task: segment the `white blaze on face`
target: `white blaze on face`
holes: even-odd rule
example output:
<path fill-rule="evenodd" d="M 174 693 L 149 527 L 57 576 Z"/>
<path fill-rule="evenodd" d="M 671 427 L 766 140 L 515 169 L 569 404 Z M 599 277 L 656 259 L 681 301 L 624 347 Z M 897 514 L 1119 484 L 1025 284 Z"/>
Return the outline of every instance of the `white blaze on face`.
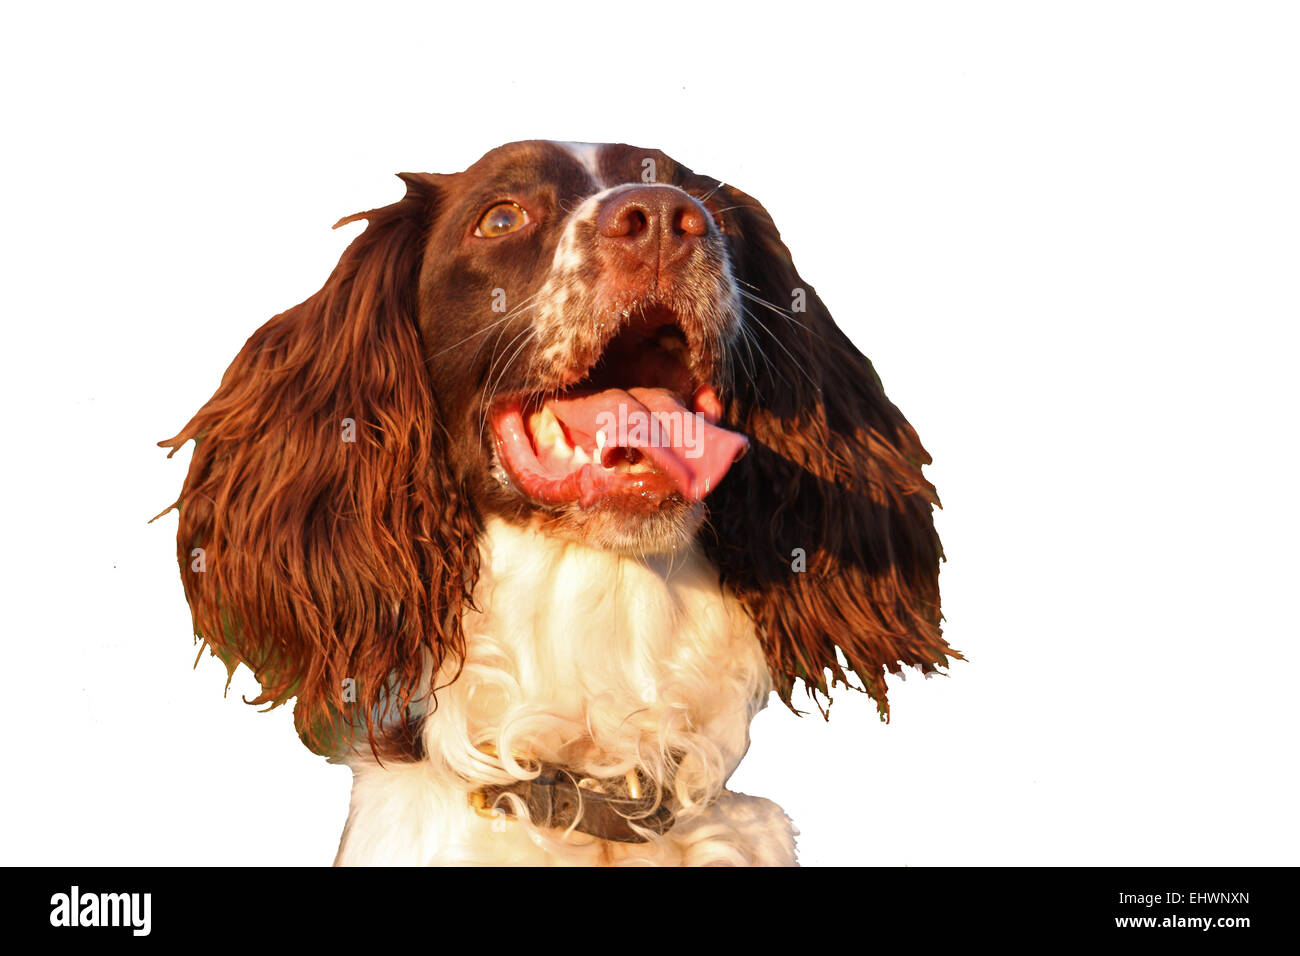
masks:
<path fill-rule="evenodd" d="M 587 143 L 564 142 L 555 144 L 563 148 L 579 161 L 591 176 L 597 186 L 604 185 L 599 170 L 599 154 L 603 144 Z"/>
<path fill-rule="evenodd" d="M 560 363 L 570 351 L 572 324 L 571 304 L 586 304 L 591 302 L 591 288 L 581 273 L 588 251 L 583 249 L 578 239 L 579 228 L 587 223 L 593 227 L 602 202 L 614 189 L 604 189 L 588 197 L 569 214 L 556 248 L 548 275 L 537 297 L 536 323 L 540 340 L 548 343 L 540 356 L 541 361 L 552 365 Z"/>

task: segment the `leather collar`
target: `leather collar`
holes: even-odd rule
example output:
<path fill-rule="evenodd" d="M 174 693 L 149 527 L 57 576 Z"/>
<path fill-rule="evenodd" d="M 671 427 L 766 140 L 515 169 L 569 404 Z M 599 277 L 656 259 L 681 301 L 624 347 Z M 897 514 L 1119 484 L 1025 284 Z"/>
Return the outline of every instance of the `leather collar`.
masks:
<path fill-rule="evenodd" d="M 492 816 L 495 812 L 513 818 L 511 801 L 498 799 L 504 794 L 513 794 L 522 800 L 534 825 L 545 828 L 572 829 L 601 839 L 624 843 L 643 843 L 649 840 L 633 826 L 661 835 L 667 832 L 675 822 L 675 813 L 667 804 L 667 793 L 662 801 L 651 795 L 641 795 L 635 781 L 629 777 L 629 796 L 615 796 L 586 785 L 570 771 L 560 766 L 544 764 L 538 777 L 509 784 L 485 786 L 470 793 L 470 802 L 481 815 Z"/>

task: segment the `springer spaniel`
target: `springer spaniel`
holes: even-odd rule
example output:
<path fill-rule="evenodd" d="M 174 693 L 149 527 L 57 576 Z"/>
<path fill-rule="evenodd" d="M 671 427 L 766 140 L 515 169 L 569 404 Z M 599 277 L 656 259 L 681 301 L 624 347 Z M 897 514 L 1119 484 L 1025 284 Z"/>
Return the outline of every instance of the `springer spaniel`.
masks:
<path fill-rule="evenodd" d="M 265 324 L 246 342 L 211 399 L 166 447 L 196 442 L 179 508 L 178 552 L 196 634 L 230 669 L 244 662 L 263 686 L 258 705 L 295 700 L 295 724 L 309 748 L 353 768 L 355 785 L 337 864 L 552 863 L 794 864 L 794 827 L 776 804 L 725 789 L 748 746 L 750 721 L 774 689 L 788 706 L 797 680 L 815 700 L 855 673 L 887 718 L 885 673 L 909 664 L 929 673 L 958 655 L 940 638 L 935 491 L 921 472 L 929 457 L 873 370 L 800 276 L 765 209 L 746 194 L 647 148 L 526 141 L 498 148 L 458 175 L 403 174 L 404 198 L 341 222 L 368 221 L 319 292 Z"/>

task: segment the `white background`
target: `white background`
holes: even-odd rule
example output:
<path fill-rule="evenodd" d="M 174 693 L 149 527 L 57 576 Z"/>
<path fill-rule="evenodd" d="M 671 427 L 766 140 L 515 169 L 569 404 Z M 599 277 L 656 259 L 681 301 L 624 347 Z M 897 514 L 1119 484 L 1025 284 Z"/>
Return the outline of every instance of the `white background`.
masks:
<path fill-rule="evenodd" d="M 841 692 L 828 723 L 772 706 L 755 721 L 753 747 L 732 786 L 779 801 L 797 822 L 805 864 L 1297 864 L 1295 327 L 1300 316 L 1300 36 L 1294 6 L 1260 3 L 737 4 L 507 5 L 394 6 L 43 6 L 5 13 L 3 190 L 4 680 L 7 734 L 0 863 L 329 864 L 345 817 L 350 778 L 298 744 L 288 708 L 262 715 L 238 700 L 254 688 L 243 670 L 224 699 L 222 666 L 196 656 L 174 557 L 175 516 L 145 524 L 177 495 L 189 457 L 157 450 L 209 396 L 244 339 L 264 320 L 316 291 L 359 224 L 331 233 L 334 219 L 399 197 L 398 170 L 457 171 L 499 143 L 530 137 L 649 145 L 752 193 L 774 214 L 803 274 L 866 353 L 936 459 L 947 638 L 970 658 L 943 679 L 892 683 L 893 724 L 879 725 L 867 699 Z"/>

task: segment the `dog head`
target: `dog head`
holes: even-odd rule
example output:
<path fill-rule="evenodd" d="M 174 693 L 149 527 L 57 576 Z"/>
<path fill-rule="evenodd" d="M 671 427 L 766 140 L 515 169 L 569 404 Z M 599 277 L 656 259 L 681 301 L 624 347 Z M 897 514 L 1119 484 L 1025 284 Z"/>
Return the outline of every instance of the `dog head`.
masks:
<path fill-rule="evenodd" d="M 460 174 L 402 174 L 407 194 L 396 203 L 342 220 L 368 220 L 320 291 L 257 330 L 231 365 L 215 395 L 166 446 L 197 442 L 180 500 L 179 556 L 198 635 L 232 667 L 246 662 L 264 687 L 258 704 L 297 698 L 297 725 L 310 746 L 328 752 L 341 723 L 363 723 L 378 751 L 412 747 L 414 735 L 401 719 L 427 671 L 464 654 L 460 620 L 478 576 L 478 539 L 488 514 L 632 557 L 702 547 L 757 626 L 777 688 L 788 704 L 796 679 L 818 694 L 855 672 L 886 714 L 884 672 L 910 664 L 931 671 L 951 654 L 940 637 L 937 579 L 940 550 L 931 519 L 934 489 L 921 473 L 928 456 L 867 362 L 798 273 L 767 212 L 733 186 L 693 172 L 658 151 L 626 146 L 527 142 L 500 147 Z"/>

